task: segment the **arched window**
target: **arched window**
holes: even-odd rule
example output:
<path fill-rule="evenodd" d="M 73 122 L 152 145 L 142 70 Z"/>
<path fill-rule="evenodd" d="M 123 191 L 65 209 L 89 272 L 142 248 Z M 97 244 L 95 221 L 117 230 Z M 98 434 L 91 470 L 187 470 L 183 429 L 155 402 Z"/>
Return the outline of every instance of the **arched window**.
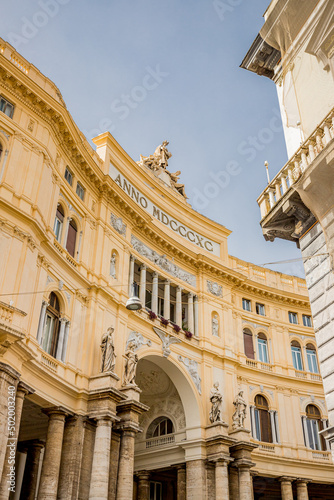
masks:
<path fill-rule="evenodd" d="M 3 151 L 3 147 L 1 141 L 0 143 L 0 159 L 1 161 Z"/>
<path fill-rule="evenodd" d="M 56 239 L 59 243 L 61 240 L 62 231 L 64 219 L 64 212 L 63 208 L 60 203 L 59 205 L 58 203 L 54 224 L 54 228 L 53 228 L 56 238 Z"/>
<path fill-rule="evenodd" d="M 258 336 L 258 358 L 261 362 L 265 363 L 269 363 L 268 349 L 267 342 L 267 337 L 262 333 L 261 332 Z"/>
<path fill-rule="evenodd" d="M 147 433 L 147 439 L 151 438 L 163 436 L 174 433 L 174 426 L 172 422 L 169 418 L 165 417 L 162 416 L 157 418 L 152 422 L 148 428 Z"/>
<path fill-rule="evenodd" d="M 291 344 L 291 348 L 293 363 L 293 365 L 296 370 L 303 371 L 303 365 L 301 349 L 300 344 L 296 341 L 292 341 Z"/>
<path fill-rule="evenodd" d="M 259 441 L 266 442 L 273 442 L 272 436 L 272 432 L 270 416 L 268 403 L 265 397 L 261 395 L 257 395 L 255 398 L 255 416 L 256 436 Z"/>
<path fill-rule="evenodd" d="M 66 249 L 70 255 L 74 258 L 75 256 L 76 241 L 77 235 L 77 226 L 74 220 L 71 220 L 69 225 L 68 230 L 66 245 Z"/>
<path fill-rule="evenodd" d="M 316 450 L 326 450 L 324 439 L 320 434 L 319 436 L 319 431 L 323 430 L 323 423 L 321 419 L 321 415 L 319 409 L 315 405 L 309 404 L 306 409 L 306 426 L 308 437 L 309 445 L 311 449 Z"/>
<path fill-rule="evenodd" d="M 244 347 L 244 351 L 247 358 L 251 359 L 255 359 L 255 356 L 253 342 L 253 337 L 252 332 L 248 329 L 244 329 L 243 331 Z"/>
<path fill-rule="evenodd" d="M 313 344 L 307 344 L 306 347 L 306 354 L 307 358 L 308 368 L 311 373 L 319 373 L 318 363 L 317 358 L 316 349 Z"/>
<path fill-rule="evenodd" d="M 59 330 L 60 308 L 59 300 L 54 292 L 51 292 L 49 299 L 49 304 L 46 310 L 46 316 L 44 329 L 42 341 L 42 346 L 43 350 L 51 355 L 51 356 L 56 357 L 56 353 L 57 347 Z"/>

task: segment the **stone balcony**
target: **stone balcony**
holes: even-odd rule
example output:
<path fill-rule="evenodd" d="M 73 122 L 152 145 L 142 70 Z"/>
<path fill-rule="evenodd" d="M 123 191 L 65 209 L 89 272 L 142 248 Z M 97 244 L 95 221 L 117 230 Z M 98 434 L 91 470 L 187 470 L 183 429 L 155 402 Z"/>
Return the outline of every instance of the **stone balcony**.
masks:
<path fill-rule="evenodd" d="M 273 241 L 276 237 L 289 240 L 298 243 L 300 237 L 316 222 L 316 218 L 305 205 L 300 196 L 299 192 L 306 193 L 311 182 L 308 178 L 313 175 L 312 181 L 314 186 L 314 176 L 315 172 L 318 180 L 325 175 L 333 155 L 331 153 L 334 148 L 334 107 L 331 111 L 285 165 L 263 191 L 257 200 L 261 211 L 261 226 L 266 240 Z"/>

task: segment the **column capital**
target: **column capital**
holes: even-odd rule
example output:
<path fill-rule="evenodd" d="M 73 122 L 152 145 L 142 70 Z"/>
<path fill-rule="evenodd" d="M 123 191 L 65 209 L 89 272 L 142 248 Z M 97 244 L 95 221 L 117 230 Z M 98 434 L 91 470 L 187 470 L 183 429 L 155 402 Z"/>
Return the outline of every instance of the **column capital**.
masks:
<path fill-rule="evenodd" d="M 312 482 L 312 480 L 311 479 L 297 478 L 295 480 L 297 484 L 307 484 Z"/>
<path fill-rule="evenodd" d="M 222 457 L 215 460 L 214 461 L 216 467 L 226 466 L 226 468 L 229 464 L 230 463 L 234 461 L 235 460 L 231 457 Z"/>
<path fill-rule="evenodd" d="M 182 291 L 182 287 L 179 285 L 177 285 L 176 290 L 177 291 L 179 292 Z"/>
<path fill-rule="evenodd" d="M 151 472 L 149 471 L 144 470 L 142 471 L 135 472 L 135 474 L 138 478 L 140 480 L 148 481 L 151 475 Z"/>
<path fill-rule="evenodd" d="M 130 261 L 133 262 L 135 261 L 135 256 L 132 254 L 130 254 Z"/>
<path fill-rule="evenodd" d="M 0 362 L 0 377 L 2 372 L 3 373 L 7 375 L 11 378 L 13 383 L 17 381 L 16 380 L 20 378 L 21 374 L 16 370 L 6 363 Z"/>
<path fill-rule="evenodd" d="M 240 459 L 236 461 L 235 461 L 233 465 L 234 466 L 240 469 L 250 469 L 250 468 L 255 466 L 256 464 L 250 460 L 244 459 Z"/>
<path fill-rule="evenodd" d="M 288 482 L 292 483 L 296 478 L 287 476 L 282 476 L 278 478 L 279 482 Z"/>
<path fill-rule="evenodd" d="M 36 390 L 30 387 L 30 386 L 25 383 L 21 381 L 19 381 L 17 388 L 17 394 L 18 392 L 19 391 L 23 393 L 23 397 L 27 396 L 25 395 L 33 394 L 35 391 Z"/>
<path fill-rule="evenodd" d="M 65 420 L 66 417 L 74 415 L 73 414 L 73 413 L 65 408 L 61 406 L 56 407 L 55 405 L 55 407 L 43 408 L 42 411 L 45 414 L 50 418 L 48 419 L 59 420 Z"/>
<path fill-rule="evenodd" d="M 160 277 L 159 276 L 159 273 L 156 271 L 155 270 L 152 274 L 153 279 L 156 278 Z"/>
<path fill-rule="evenodd" d="M 186 465 L 185 463 L 181 463 L 179 464 L 173 465 L 173 469 L 174 467 L 177 471 L 182 470 L 186 470 Z"/>
<path fill-rule="evenodd" d="M 194 298 L 194 293 L 192 292 L 188 292 L 188 298 Z"/>
<path fill-rule="evenodd" d="M 145 263 L 141 263 L 140 266 L 140 270 L 146 270 L 147 269 L 147 265 Z"/>

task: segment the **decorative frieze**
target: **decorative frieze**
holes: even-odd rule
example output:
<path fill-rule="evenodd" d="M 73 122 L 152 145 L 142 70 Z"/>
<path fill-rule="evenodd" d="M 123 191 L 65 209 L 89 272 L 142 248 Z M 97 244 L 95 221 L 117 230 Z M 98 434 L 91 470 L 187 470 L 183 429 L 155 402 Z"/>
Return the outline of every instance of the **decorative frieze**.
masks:
<path fill-rule="evenodd" d="M 156 252 L 148 247 L 133 235 L 131 235 L 131 243 L 134 249 L 141 255 L 147 258 L 151 261 L 156 265 L 173 276 L 187 283 L 192 286 L 196 287 L 196 277 L 193 275 L 183 270 L 167 259 L 165 255 L 160 255 Z"/>
<path fill-rule="evenodd" d="M 218 297 L 222 297 L 223 293 L 222 290 L 222 286 L 217 283 L 218 282 L 213 282 L 209 280 L 207 280 L 207 288 L 209 292 Z"/>
<path fill-rule="evenodd" d="M 200 395 L 201 393 L 201 377 L 199 376 L 198 369 L 198 365 L 197 361 L 190 359 L 186 357 L 182 357 L 181 355 L 178 355 L 178 360 L 184 364 L 194 383 Z"/>
<path fill-rule="evenodd" d="M 172 336 L 167 333 L 156 327 L 153 327 L 153 329 L 158 336 L 162 342 L 162 348 L 163 356 L 167 358 L 171 353 L 170 348 L 169 350 L 170 345 L 178 343 L 182 343 L 180 339 Z"/>
<path fill-rule="evenodd" d="M 123 222 L 123 221 L 121 217 L 118 217 L 112 213 L 110 215 L 110 223 L 111 225 L 120 235 L 125 236 L 126 232 L 126 226 Z"/>

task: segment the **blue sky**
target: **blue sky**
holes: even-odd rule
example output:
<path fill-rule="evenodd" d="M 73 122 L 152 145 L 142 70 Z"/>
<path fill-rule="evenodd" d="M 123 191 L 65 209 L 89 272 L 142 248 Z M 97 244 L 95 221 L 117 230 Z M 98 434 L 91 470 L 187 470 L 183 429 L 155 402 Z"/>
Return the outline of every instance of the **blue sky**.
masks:
<path fill-rule="evenodd" d="M 172 0 L 168 1 L 152 0 L 90 0 L 12 0 L 1 6 L 0 30 L 2 38 L 12 43 L 20 53 L 57 84 L 74 119 L 88 139 L 108 129 L 134 160 L 139 160 L 139 154 L 148 155 L 166 138 L 172 155 L 169 165 L 171 171 L 182 170 L 180 181 L 184 183 L 189 200 L 198 211 L 233 230 L 229 240 L 229 253 L 258 264 L 301 257 L 294 243 L 277 240 L 273 243 L 265 242 L 259 225 L 260 213 L 256 200 L 266 184 L 264 161 L 268 160 L 271 177 L 288 161 L 282 131 L 278 129 L 278 104 L 274 82 L 241 69 L 239 65 L 263 23 L 262 15 L 270 0 Z M 282 272 L 303 275 L 300 263 L 269 266 Z"/>

